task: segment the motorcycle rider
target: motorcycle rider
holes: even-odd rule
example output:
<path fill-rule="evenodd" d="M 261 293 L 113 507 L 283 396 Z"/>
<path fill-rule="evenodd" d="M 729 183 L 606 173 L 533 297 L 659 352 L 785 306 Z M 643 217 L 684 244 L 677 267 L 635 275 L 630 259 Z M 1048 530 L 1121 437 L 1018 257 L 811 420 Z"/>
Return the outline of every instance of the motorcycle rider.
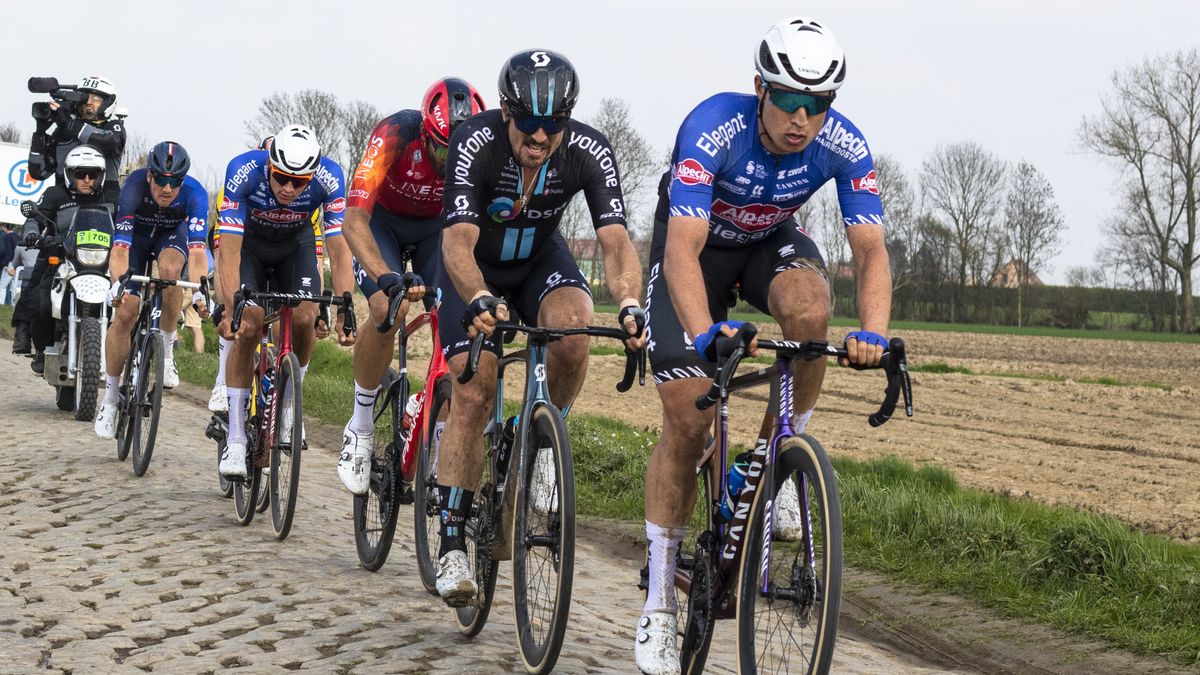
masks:
<path fill-rule="evenodd" d="M 102 185 L 106 202 L 115 207 L 119 197 L 119 169 L 126 142 L 126 133 L 122 116 L 112 115 L 117 96 L 116 87 L 105 76 L 87 76 L 82 79 L 77 91 L 89 94 L 87 101 L 76 106 L 64 106 L 55 101 L 50 101 L 51 119 L 39 120 L 30 146 L 29 175 L 38 180 L 44 180 L 54 175 L 58 184 L 65 184 L 67 169 L 65 159 L 72 150 L 82 145 L 89 145 L 105 158 L 105 181 Z M 55 127 L 53 133 L 47 133 L 52 122 Z"/>
<path fill-rule="evenodd" d="M 106 173 L 106 159 L 100 152 L 90 146 L 82 145 L 70 151 L 63 160 L 65 180 L 48 188 L 39 199 L 38 210 L 54 222 L 54 226 L 46 225 L 36 216 L 26 220 L 23 232 L 23 243 L 28 247 L 35 246 L 43 236 L 53 236 L 69 228 L 72 216 L 79 206 L 104 204 L 112 214 L 112 206 L 105 198 L 100 186 L 104 184 Z M 51 313 L 50 292 L 54 269 L 49 263 L 51 248 L 40 250 L 30 281 L 30 286 L 24 290 L 14 314 L 14 320 L 28 321 L 33 345 L 36 353 L 31 364 L 32 370 L 40 376 L 44 371 L 44 349 L 54 341 L 54 320 Z"/>
<path fill-rule="evenodd" d="M 119 379 L 130 348 L 131 332 L 138 315 L 140 282 L 128 281 L 125 286 L 126 297 L 117 296 L 127 269 L 139 275 L 151 258 L 158 261 L 158 277 L 165 279 L 179 279 L 186 260 L 190 280 L 198 284 L 207 270 L 205 234 L 208 214 L 208 195 L 202 184 L 187 174 L 191 159 L 182 145 L 165 140 L 154 146 L 147 156 L 147 166 L 130 174 L 120 194 L 114 245 L 109 265 L 110 276 L 113 280 L 108 299 L 116 314 L 105 345 L 106 377 L 105 394 L 95 421 L 95 431 L 100 438 L 111 439 L 115 436 Z M 179 375 L 173 359 L 173 349 L 176 333 L 175 317 L 179 315 L 183 299 L 180 287 L 170 287 L 162 292 L 162 331 L 164 362 L 163 387 L 173 388 L 179 385 Z M 204 293 L 195 290 L 190 300 L 202 316 L 208 313 Z"/>

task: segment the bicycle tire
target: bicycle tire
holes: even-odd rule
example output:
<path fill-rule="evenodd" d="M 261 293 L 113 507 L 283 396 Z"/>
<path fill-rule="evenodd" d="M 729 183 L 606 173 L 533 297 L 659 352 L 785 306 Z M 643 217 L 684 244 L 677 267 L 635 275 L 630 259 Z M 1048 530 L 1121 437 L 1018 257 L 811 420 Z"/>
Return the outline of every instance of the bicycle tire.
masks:
<path fill-rule="evenodd" d="M 368 571 L 377 571 L 386 562 L 394 536 L 399 510 L 399 471 L 401 451 L 397 451 L 397 443 L 404 441 L 398 432 L 403 414 L 402 401 L 407 401 L 408 389 L 407 380 L 400 380 L 385 373 L 381 383 L 383 387 L 377 399 L 374 413 L 375 429 L 371 474 L 367 493 L 353 496 L 353 520 L 356 550 L 361 566 Z M 383 448 L 377 447 L 382 442 Z"/>
<path fill-rule="evenodd" d="M 485 434 L 483 438 L 485 443 L 484 466 L 482 475 L 464 526 L 464 538 L 468 563 L 477 585 L 477 594 L 474 602 L 464 607 L 456 608 L 455 612 L 460 631 L 464 636 L 473 637 L 482 630 L 490 616 L 499 564 L 492 554 L 497 537 L 503 536 L 498 523 L 499 510 L 495 497 L 495 478 L 493 474 L 494 452 L 490 451 L 500 439 L 495 434 Z"/>
<path fill-rule="evenodd" d="M 288 536 L 293 522 L 298 494 L 303 445 L 303 398 L 298 357 L 293 353 L 288 353 L 282 360 L 276 373 L 274 394 L 277 407 L 275 418 L 276 429 L 270 457 L 269 494 L 273 528 L 277 539 L 282 541 Z M 281 440 L 286 425 L 290 426 L 289 442 L 285 443 Z M 292 410 L 290 415 L 285 414 L 285 410 Z"/>
<path fill-rule="evenodd" d="M 219 490 L 222 497 L 229 499 L 233 498 L 234 488 L 234 482 L 222 475 L 218 469 L 217 473 Z M 224 440 L 217 442 L 217 461 L 219 470 L 220 457 L 225 447 Z"/>
<path fill-rule="evenodd" d="M 569 615 L 573 578 L 575 524 L 573 470 L 568 433 L 560 412 L 551 405 L 537 405 L 524 424 L 528 424 L 527 445 L 521 448 L 525 465 L 519 479 L 513 530 L 513 578 L 515 623 L 523 661 L 528 672 L 537 675 L 553 670 L 560 652 Z M 549 448 L 556 485 L 549 489 L 548 499 L 542 500 L 534 492 L 536 461 L 541 448 Z"/>
<path fill-rule="evenodd" d="M 138 358 L 142 366 L 138 370 L 138 377 L 133 390 L 132 404 L 129 406 L 132 442 L 132 463 L 134 474 L 140 477 L 147 471 L 154 449 L 162 401 L 165 366 L 162 337 L 158 331 L 152 330 L 144 337 L 140 350 L 142 355 Z"/>
<path fill-rule="evenodd" d="M 267 511 L 271 504 L 271 490 L 269 489 L 270 481 L 270 472 L 269 468 L 259 469 L 263 472 L 262 479 L 263 489 L 259 490 L 255 508 L 256 513 L 261 514 Z"/>
<path fill-rule="evenodd" d="M 710 469 L 706 464 L 697 475 L 697 500 L 689 527 L 690 531 L 698 533 L 691 557 L 680 556 L 680 567 L 684 568 L 683 574 L 676 573 L 677 624 L 680 628 L 679 638 L 681 675 L 700 675 L 704 670 L 716 620 L 713 609 L 713 592 L 718 568 L 713 519 L 713 493 L 716 488 L 710 485 Z"/>
<path fill-rule="evenodd" d="M 124 461 L 129 455 L 133 439 L 130 410 L 134 396 L 134 390 L 135 384 L 133 374 L 137 367 L 140 350 L 130 349 L 120 381 L 119 390 L 119 403 L 116 430 L 116 454 L 118 461 Z"/>
<path fill-rule="evenodd" d="M 78 362 L 74 391 L 74 419 L 81 421 L 93 421 L 95 417 L 98 388 L 102 380 L 100 373 L 103 362 L 102 333 L 99 321 L 96 317 L 86 316 L 80 319 L 79 327 Z"/>
<path fill-rule="evenodd" d="M 452 386 L 448 376 L 443 375 L 435 384 L 427 421 L 430 432 L 421 440 L 414 479 L 414 543 L 421 582 L 427 592 L 437 596 L 436 581 L 437 552 L 440 546 L 440 515 L 436 479 L 438 448 L 442 429 L 449 414 Z"/>
<path fill-rule="evenodd" d="M 802 434 L 781 440 L 774 465 L 769 467 L 762 483 L 771 490 L 760 490 L 754 497 L 740 564 L 736 616 L 740 673 L 787 672 L 801 662 L 805 673 L 817 674 L 829 673 L 835 646 L 841 594 L 842 540 L 840 505 L 834 470 L 822 446 L 813 438 Z M 795 477 L 797 489 L 803 491 L 798 502 L 810 506 L 805 535 L 795 542 L 783 542 L 773 537 L 766 581 L 761 578 L 763 529 L 769 526 L 767 512 L 789 475 Z M 790 629 L 795 626 L 805 632 L 798 638 Z M 765 581 L 768 591 L 759 590 Z"/>
<path fill-rule="evenodd" d="M 247 474 L 245 479 L 232 481 L 233 485 L 235 513 L 240 525 L 245 526 L 252 522 L 255 512 L 261 484 L 262 469 L 256 465 L 257 447 L 257 434 L 255 422 L 249 423 L 246 461 L 247 465 Z M 252 388 L 251 396 L 257 394 Z"/>

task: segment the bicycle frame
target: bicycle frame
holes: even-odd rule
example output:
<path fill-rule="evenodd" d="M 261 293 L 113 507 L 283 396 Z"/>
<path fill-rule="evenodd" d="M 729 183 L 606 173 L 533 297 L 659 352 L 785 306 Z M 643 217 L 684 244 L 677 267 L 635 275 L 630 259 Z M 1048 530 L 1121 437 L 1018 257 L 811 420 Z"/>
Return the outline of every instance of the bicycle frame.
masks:
<path fill-rule="evenodd" d="M 418 444 L 413 442 L 430 432 L 428 414 L 432 405 L 434 388 L 438 379 L 450 371 L 442 351 L 439 332 L 438 304 L 431 309 L 422 313 L 409 322 L 400 333 L 399 361 L 400 365 L 399 378 L 390 386 L 382 408 L 386 409 L 391 397 L 404 395 L 407 391 L 405 384 L 408 376 L 407 357 L 407 344 L 409 337 L 422 327 L 428 325 L 432 333 L 432 352 L 423 387 L 423 403 L 415 418 L 404 448 L 401 471 L 402 479 L 410 484 L 414 481 L 418 450 Z"/>

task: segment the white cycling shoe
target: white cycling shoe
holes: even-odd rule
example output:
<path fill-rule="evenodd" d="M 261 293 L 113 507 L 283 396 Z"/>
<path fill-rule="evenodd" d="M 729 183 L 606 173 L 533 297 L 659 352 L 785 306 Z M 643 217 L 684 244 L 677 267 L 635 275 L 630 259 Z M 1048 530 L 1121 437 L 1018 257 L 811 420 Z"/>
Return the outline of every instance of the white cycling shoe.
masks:
<path fill-rule="evenodd" d="M 803 532 L 803 518 L 798 499 L 798 495 L 794 476 L 789 476 L 780 489 L 775 499 L 775 511 L 773 519 L 773 539 L 780 541 L 795 541 L 801 537 Z"/>
<path fill-rule="evenodd" d="M 451 550 L 440 558 L 437 569 L 436 589 L 439 595 L 449 607 L 463 607 L 473 603 L 477 594 L 477 586 L 469 566 L 466 552 L 458 550 Z"/>
<path fill-rule="evenodd" d="M 245 479 L 247 475 L 246 463 L 247 453 L 247 445 L 245 441 L 229 441 L 223 449 L 219 464 L 219 473 L 227 479 Z"/>
<path fill-rule="evenodd" d="M 537 453 L 530 487 L 533 510 L 540 515 L 545 515 L 556 508 L 556 496 L 557 478 L 551 448 L 540 448 Z"/>
<path fill-rule="evenodd" d="M 179 373 L 173 358 L 164 358 L 164 365 L 163 388 L 172 389 L 178 386 L 180 382 Z"/>
<path fill-rule="evenodd" d="M 677 618 L 674 613 L 662 612 L 645 613 L 639 620 L 634 649 L 636 663 L 641 673 L 648 675 L 677 675 L 681 669 L 677 644 Z"/>
<path fill-rule="evenodd" d="M 101 439 L 114 439 L 116 431 L 118 409 L 116 401 L 110 402 L 102 402 L 97 413 L 94 426 L 95 432 Z"/>
<path fill-rule="evenodd" d="M 287 444 L 291 444 L 291 436 L 294 419 L 294 407 L 291 405 L 281 405 L 281 422 L 279 432 L 279 439 L 280 443 Z M 303 420 L 301 420 L 301 434 L 302 448 L 307 450 L 306 439 L 306 435 Z"/>
<path fill-rule="evenodd" d="M 351 430 L 348 422 L 344 431 L 341 451 L 337 467 L 338 476 L 349 491 L 356 495 L 366 494 L 370 483 L 371 460 L 373 441 L 373 435 L 364 435 Z"/>
<path fill-rule="evenodd" d="M 222 383 L 216 383 L 213 388 L 208 405 L 208 409 L 213 412 L 228 412 L 228 401 L 226 385 Z"/>

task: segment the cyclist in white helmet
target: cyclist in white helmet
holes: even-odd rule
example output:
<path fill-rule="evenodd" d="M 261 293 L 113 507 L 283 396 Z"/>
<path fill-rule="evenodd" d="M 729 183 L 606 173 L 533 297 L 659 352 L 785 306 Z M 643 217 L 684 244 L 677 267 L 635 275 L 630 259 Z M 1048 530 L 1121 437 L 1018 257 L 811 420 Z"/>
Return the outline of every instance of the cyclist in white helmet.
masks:
<path fill-rule="evenodd" d="M 664 412 L 663 433 L 651 457 L 646 476 L 646 520 L 649 586 L 635 641 L 636 663 L 643 673 L 679 673 L 674 579 L 676 556 L 696 500 L 695 468 L 704 447 L 713 412 L 697 410 L 693 402 L 708 389 L 714 370 L 716 336 L 734 334 L 740 321 L 725 321 L 729 294 L 739 288 L 742 299 L 777 320 L 787 340 L 825 339 L 830 311 L 828 279 L 819 248 L 792 215 L 828 180 L 836 183 L 842 215 L 856 266 L 860 327 L 847 338 L 852 364 L 877 365 L 883 352 L 890 313 L 891 280 L 884 240 L 884 221 L 871 155 L 861 132 L 831 105 L 846 76 L 845 54 L 827 25 L 807 17 L 793 17 L 777 22 L 756 45 L 754 95 L 722 93 L 703 101 L 686 117 L 678 133 L 670 169 L 663 177 L 653 236 L 647 304 L 649 356 Z M 793 427 L 801 433 L 812 414 L 825 370 L 823 358 L 797 367 L 796 409 L 804 411 Z M 774 520 L 776 538 L 793 538 L 800 525 L 794 487 L 780 492 Z"/>

